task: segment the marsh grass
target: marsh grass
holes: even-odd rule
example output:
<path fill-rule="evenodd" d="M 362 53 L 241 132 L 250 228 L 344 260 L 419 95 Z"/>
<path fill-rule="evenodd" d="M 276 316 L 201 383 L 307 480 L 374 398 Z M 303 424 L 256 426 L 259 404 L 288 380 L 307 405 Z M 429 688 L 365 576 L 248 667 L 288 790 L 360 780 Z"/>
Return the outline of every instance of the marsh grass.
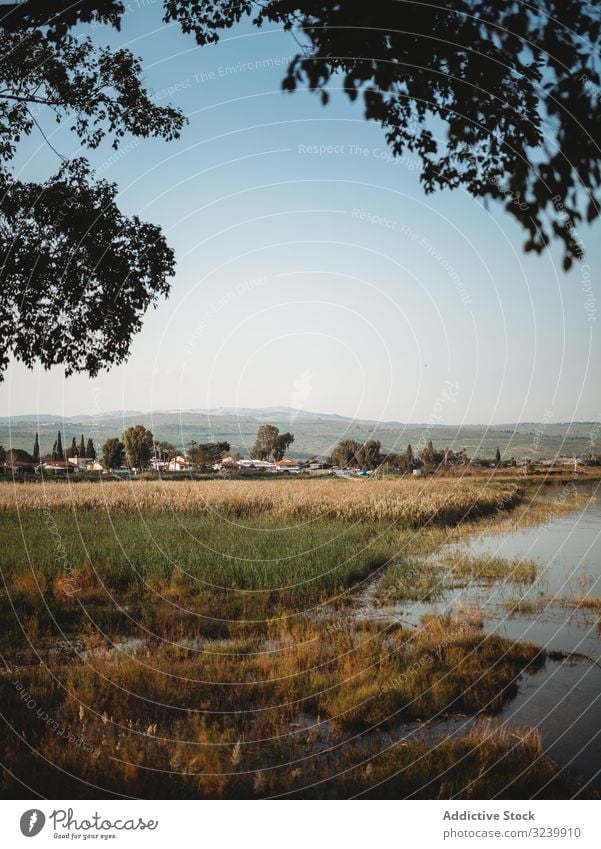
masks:
<path fill-rule="evenodd" d="M 0 512 L 1 565 L 6 592 L 0 596 L 0 612 L 6 624 L 0 649 L 10 651 L 26 641 L 21 626 L 25 623 L 28 638 L 56 637 L 59 629 L 74 633 L 92 621 L 108 639 L 118 634 L 135 635 L 138 628 L 163 636 L 190 634 L 191 638 L 224 638 L 241 629 L 264 631 L 264 622 L 275 613 L 305 611 L 324 604 L 343 606 L 350 604 L 349 591 L 374 574 L 384 574 L 384 589 L 404 580 L 404 598 L 434 598 L 438 580 L 433 570 L 414 569 L 413 559 L 427 557 L 441 545 L 475 531 L 482 519 L 446 526 L 434 524 L 416 530 L 398 522 L 350 522 L 342 519 L 299 522 L 263 515 L 245 519 L 199 513 L 152 511 L 142 514 L 85 509 L 74 514 L 63 508 L 53 511 L 49 522 L 47 511 Z M 62 493 L 64 507 L 69 487 L 56 484 L 48 489 Z M 247 493 L 265 482 L 243 482 Z M 32 489 L 43 493 L 42 486 L 31 485 Z"/>
<path fill-rule="evenodd" d="M 527 616 L 538 615 L 544 612 L 546 605 L 545 599 L 539 598 L 533 598 L 525 596 L 520 598 L 505 600 L 505 606 L 510 615 L 515 616 Z"/>
<path fill-rule="evenodd" d="M 446 588 L 445 576 L 438 564 L 427 559 L 415 558 L 396 559 L 390 564 L 376 587 L 374 595 L 377 601 L 382 604 L 392 603 L 402 601 L 415 601 L 424 602 L 436 600 L 442 596 Z"/>
<path fill-rule="evenodd" d="M 375 589 L 374 596 L 379 604 L 389 604 L 402 601 L 430 602 L 442 598 L 447 590 L 464 587 L 471 582 L 491 584 L 500 583 L 519 585 L 530 584 L 536 580 L 537 568 L 536 561 L 525 559 L 508 559 L 496 556 L 472 555 L 465 551 L 446 552 L 441 556 L 402 559 L 396 558 L 391 562 Z"/>
<path fill-rule="evenodd" d="M 536 597 L 525 596 L 520 598 L 509 599 L 504 602 L 505 607 L 512 615 L 525 615 L 542 614 L 551 607 L 557 607 L 572 610 L 590 611 L 601 615 L 601 598 L 595 596 L 574 594 L 566 596 L 557 596 L 539 593 Z"/>
<path fill-rule="evenodd" d="M 433 744 L 418 740 L 380 755 L 381 731 L 406 721 L 435 719 L 458 711 L 494 714 L 515 689 L 519 674 L 544 662 L 544 654 L 536 647 L 486 635 L 449 617 L 428 617 L 418 632 L 396 626 L 382 630 L 370 623 L 328 632 L 323 623 L 280 616 L 270 621 L 266 636 L 224 641 L 198 648 L 182 645 L 143 645 L 114 653 L 98 652 L 81 661 L 53 665 L 52 676 L 44 666 L 27 667 L 0 675 L 0 692 L 5 720 L 20 731 L 4 738 L 2 761 L 15 779 L 4 778 L 6 796 L 23 792 L 16 779 L 35 775 L 36 791 L 49 795 L 57 776 L 50 763 L 76 775 L 60 777 L 62 791 L 77 799 L 90 791 L 80 781 L 92 781 L 101 788 L 100 795 L 115 793 L 153 798 L 241 797 L 282 793 L 345 796 L 370 790 L 376 780 L 391 781 L 390 793 L 439 794 L 446 769 L 461 752 L 475 766 L 460 773 L 467 791 L 469 780 L 480 781 L 478 766 L 503 750 L 510 770 L 517 765 L 507 738 L 496 739 L 496 733 Z M 70 745 L 26 706 L 14 680 L 54 723 L 85 743 L 90 752 Z M 323 786 L 310 791 L 302 788 L 317 781 Z M 407 767 L 409 771 L 399 784 L 398 770 Z M 369 756 L 372 771 L 359 766 Z M 537 773 L 527 787 L 530 793 L 536 786 Z M 334 778 L 342 769 L 349 772 L 343 779 Z M 491 786 L 500 787 L 496 776 L 490 776 Z M 554 775 L 548 765 L 544 777 Z M 361 730 L 359 739 L 348 733 Z"/>
<path fill-rule="evenodd" d="M 509 559 L 497 556 L 481 555 L 472 555 L 466 552 L 457 551 L 444 556 L 444 566 L 450 570 L 452 579 L 461 581 L 465 580 L 489 583 L 501 582 L 511 584 L 531 584 L 536 580 L 538 565 L 534 560 L 517 558 Z"/>
<path fill-rule="evenodd" d="M 242 520 L 235 524 L 205 516 L 175 518 L 162 515 L 108 517 L 101 513 L 88 512 L 79 515 L 76 523 L 68 513 L 56 513 L 52 531 L 33 513 L 21 514 L 19 525 L 13 513 L 0 516 L 0 545 L 2 549 L 2 572 L 7 591 L 0 597 L 0 610 L 7 618 L 14 607 L 20 618 L 35 615 L 46 625 L 54 618 L 63 623 L 85 616 L 85 610 L 96 620 L 105 606 L 107 616 L 120 621 L 131 619 L 150 623 L 163 608 L 169 608 L 174 619 L 190 621 L 195 616 L 225 623 L 265 618 L 266 611 L 280 608 L 303 609 L 336 596 L 384 565 L 399 540 L 395 530 L 366 524 L 350 526 L 341 522 L 322 522 L 298 527 L 263 519 L 260 528 Z M 57 557 L 57 537 L 65 556 Z"/>
<path fill-rule="evenodd" d="M 414 598 L 433 597 L 441 570 L 447 582 L 453 571 L 427 560 L 443 544 L 459 541 L 488 523 L 505 491 L 497 487 L 403 483 L 383 481 L 294 481 L 285 489 L 280 481 L 207 482 L 191 484 L 154 482 L 10 487 L 0 491 L 0 540 L 4 586 L 0 607 L 4 622 L 2 652 L 9 668 L 0 674 L 2 713 L 11 730 L 2 735 L 0 757 L 5 767 L 1 788 L 5 796 L 23 798 L 23 782 L 42 796 L 72 798 L 131 796 L 146 798 L 258 798 L 283 794 L 339 798 L 366 793 L 382 798 L 490 797 L 508 792 L 511 798 L 528 797 L 538 791 L 565 796 L 576 786 L 545 757 L 536 733 L 513 736 L 499 726 L 479 721 L 454 738 L 436 739 L 427 733 L 389 747 L 382 740 L 400 739 L 407 723 L 435 722 L 457 713 L 491 717 L 515 694 L 520 676 L 541 667 L 546 657 L 538 647 L 484 634 L 477 614 L 425 617 L 418 628 L 354 618 L 351 593 L 368 578 L 384 573 L 383 586 Z M 514 508 L 520 496 L 511 489 L 502 509 Z M 58 650 L 59 637 L 70 651 Z M 471 564 L 470 579 L 481 568 Z"/>
<path fill-rule="evenodd" d="M 560 604 L 565 607 L 587 609 L 597 611 L 601 613 L 601 598 L 587 595 L 588 596 L 579 596 L 576 595 L 568 597 L 562 597 L 559 601 Z"/>

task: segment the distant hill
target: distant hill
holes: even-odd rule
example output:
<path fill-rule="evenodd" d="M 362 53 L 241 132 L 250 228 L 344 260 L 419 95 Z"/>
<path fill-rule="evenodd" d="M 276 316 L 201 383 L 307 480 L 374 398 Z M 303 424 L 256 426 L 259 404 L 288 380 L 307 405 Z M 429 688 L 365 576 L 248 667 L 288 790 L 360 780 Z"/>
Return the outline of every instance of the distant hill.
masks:
<path fill-rule="evenodd" d="M 506 423 L 490 426 L 480 424 L 431 426 L 426 423 L 379 422 L 349 418 L 333 413 L 316 413 L 284 407 L 261 408 L 219 408 L 208 410 L 111 411 L 99 414 L 63 417 L 52 414 L 31 414 L 0 418 L 0 442 L 5 448 L 18 447 L 31 451 L 36 430 L 39 434 L 42 454 L 50 451 L 59 426 L 63 433 L 63 443 L 65 447 L 83 432 L 86 439 L 92 436 L 98 448 L 108 437 L 120 435 L 125 427 L 139 423 L 151 429 L 157 439 L 169 441 L 182 448 L 192 439 L 201 442 L 228 440 L 235 451 L 247 454 L 255 439 L 260 424 L 271 423 L 296 435 L 288 455 L 300 458 L 328 454 L 339 439 L 347 438 L 363 441 L 371 438 L 380 440 L 384 450 L 404 450 L 410 442 L 415 451 L 430 438 L 436 448 L 467 449 L 469 456 L 492 457 L 498 446 L 505 458 L 530 456 L 534 460 L 563 455 L 582 454 L 589 448 L 591 435 L 599 439 L 598 423 L 588 422 L 541 424 L 534 422 Z"/>

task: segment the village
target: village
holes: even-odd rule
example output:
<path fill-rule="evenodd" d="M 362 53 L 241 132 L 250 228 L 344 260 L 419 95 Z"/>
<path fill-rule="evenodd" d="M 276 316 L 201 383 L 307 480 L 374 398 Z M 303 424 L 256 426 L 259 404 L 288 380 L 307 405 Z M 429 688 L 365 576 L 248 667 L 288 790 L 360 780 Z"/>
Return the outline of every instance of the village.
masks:
<path fill-rule="evenodd" d="M 120 437 L 107 438 L 98 450 L 92 438 L 73 438 L 69 447 L 64 450 L 62 433 L 59 429 L 51 452 L 41 455 L 37 433 L 31 454 L 21 448 L 0 449 L 0 472 L 3 477 L 15 480 L 92 479 L 107 476 L 117 479 L 141 477 L 177 478 L 183 475 L 194 478 L 281 475 L 363 477 L 390 475 L 463 474 L 489 469 L 512 469 L 523 473 L 580 470 L 601 465 L 601 457 L 588 452 L 580 456 L 504 458 L 497 447 L 494 458 L 469 457 L 466 450 L 436 449 L 431 440 L 423 441 L 414 450 L 410 444 L 403 453 L 382 450 L 381 441 L 369 439 L 362 443 L 349 439 L 340 440 L 328 454 L 299 458 L 285 456 L 295 437 L 290 433 L 280 434 L 278 427 L 268 424 L 259 426 L 256 440 L 247 457 L 232 449 L 228 441 L 201 443 L 191 440 L 184 448 L 157 439 L 142 424 L 127 428 Z"/>

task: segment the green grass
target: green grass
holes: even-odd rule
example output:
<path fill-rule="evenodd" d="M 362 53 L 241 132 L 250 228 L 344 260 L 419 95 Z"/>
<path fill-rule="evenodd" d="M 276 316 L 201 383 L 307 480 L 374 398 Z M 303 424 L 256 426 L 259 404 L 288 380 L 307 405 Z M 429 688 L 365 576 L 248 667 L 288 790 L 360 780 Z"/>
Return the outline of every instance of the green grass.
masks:
<path fill-rule="evenodd" d="M 528 559 L 509 559 L 497 556 L 481 555 L 475 556 L 460 551 L 444 557 L 444 564 L 451 572 L 452 578 L 462 580 L 474 580 L 487 583 L 502 582 L 512 584 L 526 584 L 533 583 L 536 578 L 538 567 L 535 561 Z"/>
<path fill-rule="evenodd" d="M 529 584 L 535 581 L 537 573 L 537 565 L 533 560 L 521 559 L 511 560 L 496 556 L 476 556 L 461 552 L 454 552 L 439 559 L 427 559 L 415 557 L 397 558 L 389 565 L 377 586 L 375 596 L 380 603 L 387 604 L 402 601 L 417 601 L 426 602 L 440 599 L 447 589 L 464 586 L 469 582 L 490 583 L 500 582 L 518 585 Z"/>
<path fill-rule="evenodd" d="M 446 588 L 445 576 L 439 565 L 427 560 L 422 560 L 415 557 L 396 560 L 390 564 L 376 588 L 376 599 L 383 604 L 389 604 L 399 601 L 419 601 L 423 602 L 435 600 L 441 596 Z"/>
<path fill-rule="evenodd" d="M 56 635 L 56 624 L 69 633 L 79 632 L 91 619 L 107 634 L 135 635 L 138 623 L 153 633 L 214 637 L 238 636 L 239 629 L 265 631 L 265 621 L 281 612 L 307 611 L 326 603 L 340 606 L 349 603 L 348 590 L 376 571 L 385 569 L 389 559 L 405 546 L 426 552 L 434 550 L 444 537 L 440 527 L 417 532 L 376 523 L 353 524 L 336 519 L 292 525 L 265 517 L 228 521 L 220 517 L 159 514 L 108 516 L 104 513 L 55 511 L 49 525 L 41 512 L 0 513 L 0 561 L 7 592 L 0 594 L 0 613 L 4 622 L 0 650 L 9 651 L 25 644 L 21 624 L 32 638 Z"/>
<path fill-rule="evenodd" d="M 33 567 L 49 580 L 69 570 L 57 547 L 57 538 L 64 549 L 66 560 L 76 569 L 87 563 L 112 587 L 125 589 L 141 581 L 169 580 L 177 567 L 191 577 L 190 590 L 207 586 L 253 590 L 269 590 L 319 580 L 324 587 L 339 588 L 365 572 L 383 557 L 374 530 L 361 526 L 350 527 L 341 522 L 310 523 L 291 528 L 282 523 L 237 520 L 232 523 L 219 518 L 155 515 L 114 517 L 84 512 L 75 517 L 66 513 L 54 513 L 55 534 L 46 526 L 39 515 L 23 514 L 18 524 L 15 515 L 0 516 L 0 540 L 3 569 L 9 576 Z"/>

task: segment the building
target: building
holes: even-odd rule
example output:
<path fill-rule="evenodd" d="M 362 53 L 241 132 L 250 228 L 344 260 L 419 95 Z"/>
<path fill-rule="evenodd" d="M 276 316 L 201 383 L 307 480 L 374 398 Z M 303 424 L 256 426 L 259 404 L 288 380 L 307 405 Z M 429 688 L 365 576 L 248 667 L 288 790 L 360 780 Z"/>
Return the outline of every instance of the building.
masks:
<path fill-rule="evenodd" d="M 169 465 L 169 461 L 165 460 L 161 460 L 155 457 L 150 460 L 150 466 L 152 470 L 157 471 L 163 471 L 167 470 Z"/>
<path fill-rule="evenodd" d="M 187 471 L 193 468 L 192 463 L 182 456 L 178 455 L 170 460 L 167 465 L 167 471 Z"/>
<path fill-rule="evenodd" d="M 2 470 L 5 476 L 12 477 L 18 477 L 35 473 L 36 469 L 36 464 L 31 462 L 16 460 L 8 460 L 2 465 Z"/>
<path fill-rule="evenodd" d="M 298 473 L 301 469 L 300 462 L 285 458 L 278 461 L 275 465 L 278 472 L 293 473 Z"/>
<path fill-rule="evenodd" d="M 85 469 L 87 471 L 99 471 L 103 472 L 107 471 L 104 461 L 95 459 L 97 460 L 88 460 Z"/>
<path fill-rule="evenodd" d="M 72 458 L 68 460 L 55 460 L 41 463 L 36 469 L 36 471 L 42 474 L 63 475 L 76 474 L 80 471 L 79 467 L 71 462 Z"/>

